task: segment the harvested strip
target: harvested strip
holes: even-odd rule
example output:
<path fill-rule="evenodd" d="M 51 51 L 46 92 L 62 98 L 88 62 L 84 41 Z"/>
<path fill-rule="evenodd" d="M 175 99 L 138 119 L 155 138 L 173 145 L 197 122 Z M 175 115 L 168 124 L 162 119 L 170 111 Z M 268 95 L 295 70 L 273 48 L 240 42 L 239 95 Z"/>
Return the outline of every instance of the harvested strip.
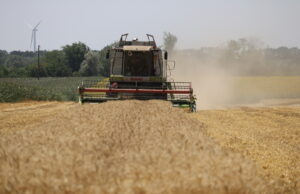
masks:
<path fill-rule="evenodd" d="M 24 124 L 23 130 L 12 130 L 0 135 L 0 193 L 23 193 L 27 192 L 44 193 L 68 192 L 85 193 L 265 193 L 272 193 L 272 186 L 262 179 L 256 172 L 254 164 L 238 155 L 224 150 L 205 135 L 201 123 L 195 119 L 188 116 L 181 110 L 172 108 L 168 102 L 156 101 L 119 101 L 100 104 L 75 105 L 65 110 L 61 110 L 41 123 L 33 126 Z"/>

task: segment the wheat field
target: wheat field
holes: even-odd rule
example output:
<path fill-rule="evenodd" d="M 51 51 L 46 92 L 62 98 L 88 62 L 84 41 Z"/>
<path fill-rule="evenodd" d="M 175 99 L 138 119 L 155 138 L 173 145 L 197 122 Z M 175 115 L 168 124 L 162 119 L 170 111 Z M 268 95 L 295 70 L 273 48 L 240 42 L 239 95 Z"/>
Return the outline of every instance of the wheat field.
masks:
<path fill-rule="evenodd" d="M 126 101 L 110 102 L 99 104 L 84 104 L 52 102 L 5 104 L 0 105 L 0 170 L 0 193 L 280 193 L 284 191 L 279 182 L 269 180 L 260 175 L 255 163 L 239 154 L 223 148 L 208 136 L 204 124 L 182 110 L 173 108 L 168 102 L 156 101 L 134 101 Z"/>
<path fill-rule="evenodd" d="M 203 127 L 208 135 L 213 138 L 216 142 L 224 148 L 239 153 L 255 162 L 258 168 L 258 172 L 268 180 L 280 180 L 282 189 L 284 186 L 287 193 L 300 193 L 300 167 L 299 163 L 300 159 L 300 106 L 288 105 L 284 106 L 261 107 L 238 107 L 229 109 L 217 110 L 209 110 L 201 111 L 196 114 L 191 115 L 203 123 Z M 293 103 L 288 100 L 284 104 Z"/>

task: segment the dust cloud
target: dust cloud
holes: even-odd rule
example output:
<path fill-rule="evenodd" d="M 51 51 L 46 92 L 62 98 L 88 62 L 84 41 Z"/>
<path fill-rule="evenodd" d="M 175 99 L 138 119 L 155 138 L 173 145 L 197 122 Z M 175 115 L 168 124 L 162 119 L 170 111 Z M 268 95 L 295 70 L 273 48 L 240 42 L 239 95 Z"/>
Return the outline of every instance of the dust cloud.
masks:
<path fill-rule="evenodd" d="M 225 49 L 218 48 L 212 51 L 207 48 L 204 50 L 181 50 L 176 51 L 169 57 L 175 60 L 176 64 L 175 68 L 169 76 L 171 81 L 186 82 L 192 82 L 192 86 L 197 99 L 197 109 L 215 109 L 242 106 L 251 106 L 258 107 L 272 106 L 292 105 L 300 106 L 300 87 L 299 89 L 300 80 L 300 76 L 295 76 L 280 74 L 281 70 L 289 69 L 288 67 L 279 69 L 279 74 L 266 74 L 266 72 L 271 72 L 276 70 L 276 66 L 267 68 L 258 61 L 264 61 L 264 57 L 257 53 L 248 54 L 243 60 L 230 62 Z"/>
<path fill-rule="evenodd" d="M 176 60 L 176 67 L 171 77 L 176 81 L 187 81 L 192 82 L 195 94 L 197 95 L 197 103 L 199 109 L 221 108 L 225 106 L 255 105 L 264 106 L 266 100 L 280 99 L 284 100 L 294 98 L 300 99 L 300 91 L 299 87 L 300 81 L 299 77 L 300 73 L 298 56 L 300 56 L 300 50 L 296 48 L 278 47 L 280 48 L 268 48 L 263 41 L 254 37 L 250 37 L 227 41 L 225 44 L 214 47 L 202 47 L 198 49 L 193 49 L 173 50 L 170 54 L 170 59 Z"/>
<path fill-rule="evenodd" d="M 198 58 L 188 54 L 176 53 L 172 56 L 176 62 L 176 68 L 172 71 L 171 76 L 174 81 L 183 81 L 192 82 L 192 86 L 197 99 L 197 109 L 205 109 L 220 108 L 233 103 L 233 92 L 234 84 L 231 73 L 223 68 L 219 67 L 220 62 L 216 56 L 216 58 L 212 58 L 204 62 Z"/>

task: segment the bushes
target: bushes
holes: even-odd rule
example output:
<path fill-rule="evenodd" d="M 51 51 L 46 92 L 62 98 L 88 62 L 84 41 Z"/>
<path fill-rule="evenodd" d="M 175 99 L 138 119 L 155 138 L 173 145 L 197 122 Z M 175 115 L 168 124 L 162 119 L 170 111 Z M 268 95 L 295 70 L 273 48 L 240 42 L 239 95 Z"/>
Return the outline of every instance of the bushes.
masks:
<path fill-rule="evenodd" d="M 28 86 L 18 83 L 3 81 L 5 82 L 0 82 L 0 101 L 3 102 L 15 102 L 25 100 L 62 100 L 61 96 L 57 95 L 51 91 L 48 90 L 40 87 L 34 86 Z"/>
<path fill-rule="evenodd" d="M 81 80 L 98 80 L 102 78 L 98 77 L 72 77 L 68 78 L 64 77 L 65 78 L 42 78 L 38 80 L 34 78 L 0 78 L 0 102 L 15 102 L 25 100 L 46 100 L 67 101 L 73 101 L 77 100 L 77 88 Z"/>
<path fill-rule="evenodd" d="M 19 83 L 8 82 L 4 81 L 5 82 L 0 82 L 0 101 L 3 102 L 13 102 L 25 100 L 62 100 L 60 96 L 55 94 L 51 91 L 39 87 L 33 86 L 29 86 L 23 85 Z"/>

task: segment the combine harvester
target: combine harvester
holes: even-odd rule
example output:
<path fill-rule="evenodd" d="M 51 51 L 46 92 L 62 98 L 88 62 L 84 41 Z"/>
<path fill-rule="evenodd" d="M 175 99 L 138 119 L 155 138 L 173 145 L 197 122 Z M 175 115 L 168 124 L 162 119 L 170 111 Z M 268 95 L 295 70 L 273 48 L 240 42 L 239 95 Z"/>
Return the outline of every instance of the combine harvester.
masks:
<path fill-rule="evenodd" d="M 188 107 L 192 113 L 196 111 L 196 101 L 191 84 L 191 82 L 173 82 L 170 77 L 170 72 L 174 69 L 175 65 L 174 61 L 168 61 L 168 53 L 157 47 L 153 36 L 148 34 L 147 35 L 148 41 L 138 41 L 136 38 L 131 41 L 126 41 L 128 34 L 123 34 L 120 39 L 118 47 L 109 50 L 106 56 L 110 63 L 110 77 L 99 81 L 84 80 L 78 88 L 79 94 L 79 103 L 92 102 L 103 102 L 113 100 L 135 99 L 144 100 L 156 99 L 165 100 L 172 102 L 173 106 L 180 107 Z M 171 69 L 169 63 L 173 62 L 173 66 Z"/>

